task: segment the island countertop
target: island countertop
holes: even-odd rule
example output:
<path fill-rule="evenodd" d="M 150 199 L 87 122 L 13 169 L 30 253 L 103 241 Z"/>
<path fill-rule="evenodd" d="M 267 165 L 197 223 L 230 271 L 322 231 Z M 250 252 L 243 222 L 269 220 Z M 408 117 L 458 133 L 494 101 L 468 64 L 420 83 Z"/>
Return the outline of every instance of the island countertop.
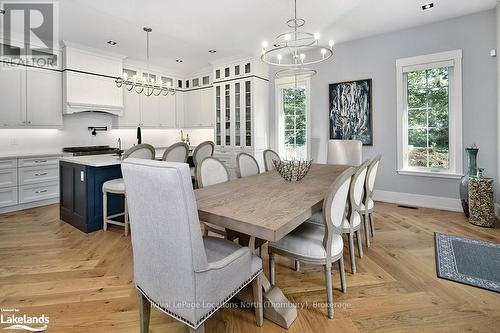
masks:
<path fill-rule="evenodd" d="M 121 158 L 115 154 L 103 154 L 99 155 L 75 156 L 64 156 L 60 158 L 60 161 L 65 162 L 72 163 L 89 166 L 94 167 L 101 167 L 121 164 Z"/>

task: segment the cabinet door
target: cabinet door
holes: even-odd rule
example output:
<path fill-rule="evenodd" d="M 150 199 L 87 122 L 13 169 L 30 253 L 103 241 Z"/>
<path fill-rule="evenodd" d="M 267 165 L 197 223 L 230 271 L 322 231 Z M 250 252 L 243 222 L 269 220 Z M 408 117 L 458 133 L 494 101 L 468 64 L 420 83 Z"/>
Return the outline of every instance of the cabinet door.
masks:
<path fill-rule="evenodd" d="M 26 122 L 26 69 L 24 66 L 6 65 L 2 64 L 0 79 L 0 98 L 1 102 L 0 113 L 0 125 L 5 126 L 24 126 Z"/>
<path fill-rule="evenodd" d="M 162 95 L 157 98 L 159 98 L 160 126 L 163 127 L 172 128 L 176 127 L 177 122 L 176 119 L 176 95 L 172 95 L 168 94 L 166 97 Z"/>
<path fill-rule="evenodd" d="M 27 71 L 27 124 L 30 126 L 62 126 L 62 73 L 54 70 L 33 68 L 28 68 Z"/>
<path fill-rule="evenodd" d="M 136 127 L 140 125 L 141 116 L 140 109 L 140 95 L 133 91 L 126 91 L 124 87 L 124 107 L 123 116 L 118 117 L 118 127 Z"/>
<path fill-rule="evenodd" d="M 176 126 L 179 127 L 184 127 L 184 123 L 185 123 L 184 119 L 185 113 L 185 93 L 180 91 L 177 91 L 175 97 L 176 120 Z"/>
<path fill-rule="evenodd" d="M 252 131 L 253 129 L 251 109 L 252 111 L 252 98 L 251 81 L 246 81 L 244 82 L 245 88 L 245 108 L 244 112 L 245 128 L 245 139 L 244 146 L 249 147 L 253 146 L 252 145 Z"/>
<path fill-rule="evenodd" d="M 217 85 L 216 87 L 215 85 L 215 144 L 218 146 L 222 145 L 222 116 L 221 118 L 222 110 L 222 98 L 221 93 L 222 87 L 221 85 Z"/>
<path fill-rule="evenodd" d="M 214 125 L 213 114 L 213 90 L 210 88 L 200 90 L 200 121 L 203 127 L 204 126 L 210 127 Z"/>
<path fill-rule="evenodd" d="M 141 102 L 140 101 L 141 108 L 140 106 L 141 112 L 141 125 L 145 127 L 160 127 L 160 96 L 156 96 L 152 95 L 150 96 L 142 95 L 140 96 Z"/>
<path fill-rule="evenodd" d="M 233 143 L 231 139 L 231 133 L 232 129 L 231 122 L 232 122 L 231 111 L 232 106 L 231 103 L 231 86 L 229 83 L 225 83 L 227 84 L 224 84 L 224 99 L 223 97 L 224 103 L 224 134 L 223 145 L 225 146 L 229 146 L 233 145 Z"/>
<path fill-rule="evenodd" d="M 200 99 L 200 90 L 193 90 L 195 91 L 190 91 L 185 94 L 185 102 L 184 123 L 184 127 L 195 127 L 200 126 L 200 104 L 201 106 Z"/>

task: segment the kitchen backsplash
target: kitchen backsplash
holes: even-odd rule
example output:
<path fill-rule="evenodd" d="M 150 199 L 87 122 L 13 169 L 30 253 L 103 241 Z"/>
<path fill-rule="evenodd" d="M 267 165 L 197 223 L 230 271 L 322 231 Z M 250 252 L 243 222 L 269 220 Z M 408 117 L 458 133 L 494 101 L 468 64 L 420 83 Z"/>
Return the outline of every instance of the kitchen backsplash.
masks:
<path fill-rule="evenodd" d="M 130 147 L 137 142 L 136 137 L 137 129 L 112 129 L 112 116 L 107 114 L 99 113 L 87 112 L 73 115 L 65 115 L 63 129 L 2 129 L 0 132 L 0 153 L 35 152 L 39 151 L 44 152 L 61 151 L 62 147 L 73 146 L 104 145 L 108 145 L 116 147 L 118 138 L 122 139 L 122 147 L 126 148 Z M 142 137 L 143 143 L 148 143 L 158 147 L 163 147 L 174 143 L 180 141 L 180 128 L 178 129 L 142 129 Z M 213 140 L 213 129 L 193 129 L 185 128 L 184 135 L 189 134 L 191 144 L 194 145 L 207 140 Z M 98 132 L 96 136 L 93 136 L 88 129 L 89 126 L 108 126 L 108 132 Z"/>

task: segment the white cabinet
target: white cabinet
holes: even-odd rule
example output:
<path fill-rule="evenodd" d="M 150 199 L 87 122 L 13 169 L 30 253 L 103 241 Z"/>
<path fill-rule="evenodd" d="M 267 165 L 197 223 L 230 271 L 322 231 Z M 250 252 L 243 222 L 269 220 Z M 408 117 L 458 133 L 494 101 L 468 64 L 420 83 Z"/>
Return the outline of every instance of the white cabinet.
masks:
<path fill-rule="evenodd" d="M 18 201 L 18 188 L 16 187 L 12 187 L 8 188 L 0 188 L 0 208 L 2 207 L 6 207 L 14 205 L 16 205 Z"/>
<path fill-rule="evenodd" d="M 164 96 L 160 97 L 159 103 L 160 121 L 160 127 L 165 128 L 173 128 L 177 127 L 176 101 L 177 96 L 173 96 L 169 95 L 170 96 Z"/>
<path fill-rule="evenodd" d="M 210 87 L 206 87 L 185 92 L 184 119 L 183 127 L 212 127 L 214 123 L 213 116 L 213 89 Z"/>
<path fill-rule="evenodd" d="M 58 71 L 45 69 L 27 68 L 27 88 L 26 92 L 27 118 L 27 124 L 31 126 L 62 126 L 62 74 Z"/>
<path fill-rule="evenodd" d="M 25 126 L 26 122 L 26 67 L 22 66 L 10 66 L 8 67 L 1 68 L 0 83 L 0 98 L 1 102 L 0 113 L 0 125 L 7 127 L 12 127 Z"/>
<path fill-rule="evenodd" d="M 118 117 L 117 122 L 117 127 L 122 128 L 135 127 L 139 126 L 141 122 L 140 95 L 132 91 L 124 91 L 124 108 L 122 116 Z"/>

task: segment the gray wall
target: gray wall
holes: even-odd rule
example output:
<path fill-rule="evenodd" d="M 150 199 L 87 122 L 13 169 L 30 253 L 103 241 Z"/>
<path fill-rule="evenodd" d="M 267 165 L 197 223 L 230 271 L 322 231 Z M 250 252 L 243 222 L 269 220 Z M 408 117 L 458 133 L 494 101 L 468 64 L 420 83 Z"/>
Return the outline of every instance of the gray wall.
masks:
<path fill-rule="evenodd" d="M 480 148 L 478 160 L 479 167 L 485 167 L 487 176 L 496 177 L 498 168 L 496 80 L 497 76 L 496 59 L 489 56 L 489 51 L 496 47 L 496 20 L 494 9 L 475 14 L 423 26 L 339 44 L 335 47 L 333 60 L 315 67 L 319 72 L 311 79 L 311 116 L 312 158 L 321 163 L 326 162 L 326 150 L 329 133 L 328 124 L 328 87 L 330 83 L 369 78 L 373 78 L 373 146 L 363 148 L 363 158 L 369 158 L 381 152 L 383 158 L 376 187 L 380 190 L 428 195 L 451 198 L 458 198 L 458 180 L 437 178 L 398 175 L 396 171 L 397 163 L 396 100 L 396 59 L 457 49 L 463 49 L 463 144 L 467 146 L 475 142 Z M 270 81 L 270 122 L 271 126 L 270 145 L 275 148 L 275 104 L 274 81 Z M 273 70 L 270 77 L 275 78 Z"/>

